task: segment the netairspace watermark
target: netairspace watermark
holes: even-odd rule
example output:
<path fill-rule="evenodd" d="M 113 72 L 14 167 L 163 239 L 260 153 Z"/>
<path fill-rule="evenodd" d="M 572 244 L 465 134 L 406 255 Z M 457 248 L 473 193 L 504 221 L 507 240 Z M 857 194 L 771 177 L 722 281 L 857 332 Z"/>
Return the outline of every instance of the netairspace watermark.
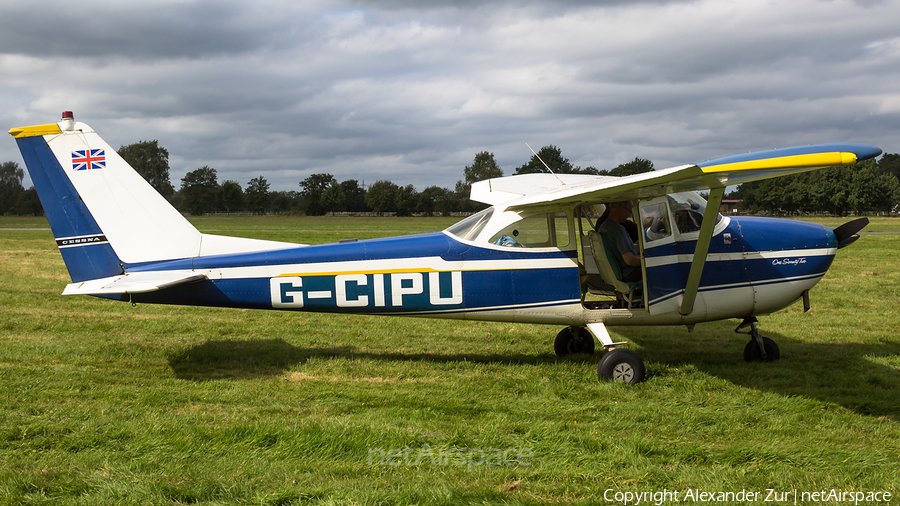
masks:
<path fill-rule="evenodd" d="M 387 449 L 379 448 L 368 449 L 368 465 L 375 465 L 415 467 L 430 465 L 435 466 L 448 466 L 465 467 L 470 471 L 478 467 L 522 466 L 526 467 L 530 466 L 533 454 L 530 448 L 508 448 L 504 449 L 492 448 L 485 449 L 475 448 L 433 448 L 426 443 L 419 448 L 412 448 L 408 447 Z"/>
<path fill-rule="evenodd" d="M 606 489 L 603 495 L 604 501 L 625 506 L 651 505 L 658 506 L 675 503 L 716 503 L 720 502 L 735 503 L 811 504 L 823 503 L 832 504 L 866 504 L 889 503 L 893 497 L 891 492 L 879 491 L 846 491 L 842 489 L 826 489 L 810 491 L 768 489 L 760 491 L 743 489 L 739 491 L 715 492 L 704 491 L 700 489 L 629 491 L 620 491 L 613 489 Z"/>

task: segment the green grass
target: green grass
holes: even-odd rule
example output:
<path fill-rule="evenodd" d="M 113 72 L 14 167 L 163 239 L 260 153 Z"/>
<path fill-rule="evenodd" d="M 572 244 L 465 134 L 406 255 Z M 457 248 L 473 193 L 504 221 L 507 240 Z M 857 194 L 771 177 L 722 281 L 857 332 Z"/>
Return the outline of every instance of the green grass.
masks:
<path fill-rule="evenodd" d="M 629 491 L 699 488 L 706 491 L 843 489 L 900 493 L 900 341 L 895 330 L 900 318 L 900 235 L 868 235 L 840 253 L 828 276 L 812 291 L 813 310 L 804 314 L 798 305 L 761 320 L 762 331 L 780 344 L 783 360 L 772 364 L 747 364 L 741 359 L 746 337 L 732 332 L 737 320 L 698 325 L 691 334 L 683 328 L 613 328 L 614 338 L 627 339 L 648 365 L 648 381 L 635 387 L 596 382 L 598 356 L 559 361 L 551 352 L 557 328 L 548 326 L 138 305 L 59 295 L 69 278 L 44 220 L 1 217 L 0 233 L 0 504 L 550 504 L 603 503 L 604 490 Z M 311 243 L 440 230 L 453 219 L 206 217 L 191 220 L 205 232 Z M 431 462 L 429 455 L 479 456 L 469 450 L 526 449 L 524 457 L 507 465 L 470 465 L 460 458 Z M 900 220 L 872 220 L 883 231 L 900 231 Z M 378 450 L 401 456 L 382 464 Z"/>

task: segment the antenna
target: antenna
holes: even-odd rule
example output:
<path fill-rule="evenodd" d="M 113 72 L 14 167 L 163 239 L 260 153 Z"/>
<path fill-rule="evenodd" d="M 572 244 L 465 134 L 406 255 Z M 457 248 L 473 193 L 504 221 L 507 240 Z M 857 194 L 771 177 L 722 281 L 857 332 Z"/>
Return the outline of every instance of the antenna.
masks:
<path fill-rule="evenodd" d="M 544 162 L 536 152 L 532 149 L 530 145 L 529 146 L 526 140 L 525 142 L 526 146 L 531 150 L 534 155 L 547 169 L 559 182 L 561 185 L 565 185 L 565 184 L 552 170 L 546 162 Z"/>

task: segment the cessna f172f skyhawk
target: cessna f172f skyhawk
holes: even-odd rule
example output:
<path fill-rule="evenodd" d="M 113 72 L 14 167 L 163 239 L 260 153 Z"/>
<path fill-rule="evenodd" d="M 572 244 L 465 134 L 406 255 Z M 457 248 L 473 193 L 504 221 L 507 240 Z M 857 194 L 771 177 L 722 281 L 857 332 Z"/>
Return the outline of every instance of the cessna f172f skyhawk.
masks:
<path fill-rule="evenodd" d="M 470 198 L 492 206 L 441 232 L 313 246 L 201 234 L 90 128 L 66 112 L 58 123 L 12 129 L 71 277 L 63 295 L 83 294 L 130 302 L 323 312 L 374 314 L 565 325 L 554 345 L 557 354 L 594 353 L 594 336 L 608 350 L 598 365 L 598 378 L 637 383 L 645 377 L 641 357 L 612 340 L 607 325 L 686 325 L 732 318 L 743 319 L 737 330 L 752 336 L 743 353 L 747 361 L 771 361 L 780 357 L 776 344 L 758 333 L 755 317 L 777 311 L 802 298 L 808 308 L 808 291 L 824 276 L 838 249 L 854 241 L 867 220 L 856 220 L 835 229 L 791 220 L 722 216 L 718 211 L 726 186 L 833 166 L 848 165 L 880 155 L 880 148 L 858 144 L 822 144 L 738 155 L 626 177 L 534 174 L 497 178 L 474 183 Z M 610 203 L 629 201 L 631 227 L 640 265 L 638 281 L 621 282 L 616 254 L 599 228 Z M 694 191 L 710 191 L 705 201 Z"/>

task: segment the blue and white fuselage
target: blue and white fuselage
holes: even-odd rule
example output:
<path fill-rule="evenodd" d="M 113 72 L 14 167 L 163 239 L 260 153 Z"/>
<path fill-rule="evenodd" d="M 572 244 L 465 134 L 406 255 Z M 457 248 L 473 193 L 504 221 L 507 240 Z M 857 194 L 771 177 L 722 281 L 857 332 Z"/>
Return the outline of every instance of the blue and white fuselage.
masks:
<path fill-rule="evenodd" d="M 577 250 L 532 251 L 466 243 L 448 232 L 310 246 L 271 251 L 178 260 L 128 267 L 126 273 L 173 271 L 204 274 L 206 279 L 162 290 L 131 294 L 129 300 L 136 302 L 343 313 L 410 315 L 462 319 L 580 325 L 609 319 L 610 313 L 617 324 L 634 325 L 690 323 L 771 313 L 795 302 L 824 276 L 837 251 L 837 240 L 830 228 L 797 221 L 756 218 L 730 218 L 713 239 L 694 311 L 682 316 L 678 311 L 697 241 L 681 241 L 645 248 L 647 306 L 656 309 L 653 315 L 645 308 L 630 309 L 628 318 L 614 315 L 621 309 L 591 310 L 582 305 Z M 730 235 L 729 245 L 720 239 Z"/>

